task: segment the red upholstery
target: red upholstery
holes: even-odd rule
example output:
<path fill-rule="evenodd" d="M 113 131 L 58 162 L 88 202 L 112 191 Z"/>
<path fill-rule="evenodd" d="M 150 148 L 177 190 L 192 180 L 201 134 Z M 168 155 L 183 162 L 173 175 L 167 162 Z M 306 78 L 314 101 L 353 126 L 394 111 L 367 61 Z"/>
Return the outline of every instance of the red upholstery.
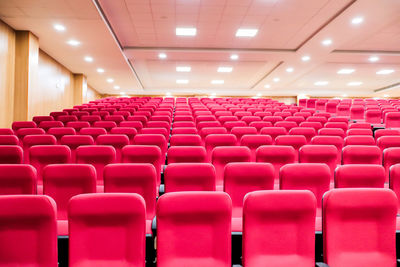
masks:
<path fill-rule="evenodd" d="M 211 161 L 211 157 L 212 151 L 215 147 L 222 146 L 235 146 L 237 143 L 237 139 L 235 135 L 231 134 L 210 134 L 205 137 L 205 146 L 207 154 L 208 161 L 212 162 Z"/>
<path fill-rule="evenodd" d="M 155 210 L 157 193 L 157 173 L 155 167 L 149 163 L 131 163 L 129 164 L 126 163 L 122 164 L 113 164 L 107 165 L 104 169 L 104 192 L 108 193 L 112 192 L 119 193 L 136 193 L 142 196 L 145 201 L 146 207 L 146 234 L 152 235 L 151 228 L 152 221 L 155 215 Z"/>
<path fill-rule="evenodd" d="M 243 199 L 247 193 L 259 190 L 272 190 L 274 187 L 274 175 L 275 170 L 272 164 L 266 163 L 241 162 L 239 163 L 228 163 L 225 168 L 224 173 L 224 191 L 229 194 L 232 200 L 232 232 L 242 232 Z"/>
<path fill-rule="evenodd" d="M 277 136 L 275 140 L 275 144 L 278 145 L 288 146 L 292 146 L 295 150 L 296 151 L 295 158 L 296 162 L 298 159 L 298 152 L 299 150 L 302 146 L 307 144 L 307 141 L 305 136 L 301 135 L 284 135 L 282 136 Z"/>
<path fill-rule="evenodd" d="M 134 145 L 155 145 L 159 147 L 161 151 L 161 158 L 162 164 L 164 164 L 166 156 L 167 148 L 167 141 L 164 135 L 160 134 L 139 134 L 135 136 L 133 141 Z"/>
<path fill-rule="evenodd" d="M 207 154 L 205 148 L 200 146 L 171 146 L 168 150 L 168 164 L 175 163 L 179 163 L 190 162 L 195 163 L 195 162 L 199 163 L 203 163 L 207 162 Z"/>
<path fill-rule="evenodd" d="M 291 129 L 298 126 L 298 124 L 296 122 L 292 121 L 279 121 L 274 124 L 275 127 L 284 127 L 289 133 L 290 129 Z"/>
<path fill-rule="evenodd" d="M 35 145 L 56 145 L 57 143 L 57 139 L 52 135 L 42 134 L 44 135 L 26 135 L 23 139 L 24 159 L 24 163 L 29 163 L 29 148 Z"/>
<path fill-rule="evenodd" d="M 169 137 L 169 132 L 164 128 L 150 128 L 144 127 L 146 128 L 142 128 L 142 131 L 141 129 L 140 134 L 159 134 L 164 136 L 167 141 Z"/>
<path fill-rule="evenodd" d="M 240 140 L 240 145 L 243 146 L 247 146 L 251 151 L 251 161 L 256 161 L 256 152 L 257 148 L 263 145 L 272 145 L 273 141 L 270 135 L 243 135 L 241 139 Z"/>
<path fill-rule="evenodd" d="M 386 128 L 400 128 L 400 112 L 387 112 L 385 116 L 385 122 Z"/>
<path fill-rule="evenodd" d="M 376 140 L 380 137 L 383 136 L 392 136 L 390 135 L 400 136 L 400 130 L 394 129 L 379 129 L 374 132 L 374 136 Z"/>
<path fill-rule="evenodd" d="M 348 124 L 344 122 L 327 122 L 326 124 L 325 122 L 324 128 L 339 128 L 343 130 L 344 132 L 347 131 L 348 127 Z"/>
<path fill-rule="evenodd" d="M 13 135 L 0 135 L 0 145 L 19 145 L 19 140 L 17 136 Z"/>
<path fill-rule="evenodd" d="M 241 137 L 244 135 L 253 135 L 257 134 L 257 129 L 254 127 L 233 127 L 231 130 L 231 134 L 234 134 L 236 136 L 238 144 L 239 145 Z"/>
<path fill-rule="evenodd" d="M 196 126 L 194 122 L 184 121 L 180 121 L 178 122 L 174 122 L 172 126 L 173 128 L 186 127 L 194 127 Z"/>
<path fill-rule="evenodd" d="M 93 127 L 102 128 L 103 128 L 108 132 L 110 132 L 113 128 L 117 127 L 117 123 L 113 121 L 97 121 L 93 123 Z"/>
<path fill-rule="evenodd" d="M 345 146 L 350 145 L 369 145 L 373 146 L 376 145 L 375 140 L 372 136 L 366 135 L 351 135 L 344 138 L 344 144 Z"/>
<path fill-rule="evenodd" d="M 99 135 L 97 138 L 96 143 L 99 145 L 110 145 L 114 147 L 116 151 L 116 162 L 120 162 L 121 160 L 121 151 L 124 146 L 129 145 L 129 140 L 127 136 L 123 134 L 108 134 L 106 135 Z"/>
<path fill-rule="evenodd" d="M 79 163 L 90 164 L 94 166 L 96 170 L 97 178 L 97 185 L 103 185 L 103 170 L 106 165 L 116 162 L 116 151 L 113 146 L 103 145 L 84 145 L 80 146 L 76 149 L 76 162 Z"/>
<path fill-rule="evenodd" d="M 23 194 L 36 194 L 37 186 L 37 173 L 35 168 L 30 165 L 20 164 L 0 164 L 0 195 Z"/>
<path fill-rule="evenodd" d="M 288 131 L 283 127 L 265 127 L 261 129 L 260 134 L 265 135 L 270 135 L 274 142 L 276 137 L 282 135 L 286 135 Z"/>
<path fill-rule="evenodd" d="M 95 142 L 97 138 L 100 135 L 107 134 L 107 132 L 104 128 L 100 128 L 91 127 L 87 128 L 83 128 L 80 130 L 80 134 L 83 135 L 89 135 L 93 137 L 91 138 L 93 138 Z"/>
<path fill-rule="evenodd" d="M 226 128 L 228 132 L 231 132 L 232 128 L 237 127 L 245 127 L 248 125 L 243 121 L 228 121 L 224 123 L 223 126 L 224 127 Z"/>
<path fill-rule="evenodd" d="M 212 164 L 214 165 L 216 172 L 216 180 L 217 190 L 223 190 L 224 174 L 224 169 L 227 164 L 233 162 L 250 162 L 251 158 L 251 152 L 249 148 L 244 146 L 220 146 L 214 148 L 212 152 Z"/>
<path fill-rule="evenodd" d="M 163 165 L 162 158 L 161 150 L 158 146 L 150 145 L 127 145 L 122 150 L 122 163 L 150 163 L 155 167 L 157 176 L 157 185 L 160 185 L 161 181 L 161 166 Z"/>
<path fill-rule="evenodd" d="M 14 135 L 14 131 L 12 129 L 8 128 L 0 128 L 0 134 L 3 135 Z"/>
<path fill-rule="evenodd" d="M 47 132 L 50 128 L 63 127 L 64 127 L 64 124 L 60 121 L 43 121 L 39 123 L 39 128 L 40 128 L 46 131 Z"/>
<path fill-rule="evenodd" d="M 330 168 L 331 172 L 332 178 L 337 165 L 337 161 L 338 153 L 340 153 L 334 145 L 306 145 L 301 147 L 299 151 L 299 163 L 325 163 Z"/>
<path fill-rule="evenodd" d="M 382 136 L 377 139 L 377 145 L 382 151 L 387 148 L 392 147 L 400 147 L 400 137 L 398 136 Z"/>
<path fill-rule="evenodd" d="M 396 164 L 392 166 L 391 166 L 389 170 L 389 188 L 394 191 L 398 199 L 398 212 L 396 213 L 400 214 L 400 164 Z M 397 230 L 399 226 L 397 224 Z"/>
<path fill-rule="evenodd" d="M 400 163 L 400 147 L 393 147 L 391 148 L 386 148 L 383 152 L 383 165 L 385 169 L 386 173 L 386 182 L 388 182 L 389 176 L 389 171 L 391 167 L 392 166 L 396 164 Z"/>
<path fill-rule="evenodd" d="M 243 260 L 244 266 L 265 266 L 266 262 L 270 266 L 314 266 L 315 246 L 315 232 L 316 201 L 315 197 L 311 192 L 304 190 L 280 190 L 278 191 L 259 191 L 250 193 L 245 197 L 243 211 L 244 222 L 243 229 Z"/>
<path fill-rule="evenodd" d="M 376 164 L 381 165 L 382 163 L 382 153 L 378 146 L 373 146 L 350 145 L 349 145 L 349 146 L 344 147 L 342 151 L 342 158 L 343 164 Z"/>
<path fill-rule="evenodd" d="M 1 146 L 0 147 L 0 164 L 21 164 L 23 161 L 23 151 L 21 147 L 20 146 L 12 145 L 3 145 Z"/>
<path fill-rule="evenodd" d="M 342 138 L 345 138 L 346 135 L 344 130 L 340 128 L 323 128 L 318 131 L 318 135 L 325 136 L 338 136 Z"/>
<path fill-rule="evenodd" d="M 74 128 L 77 133 L 83 128 L 85 128 L 90 127 L 90 123 L 88 122 L 80 121 L 77 121 L 73 122 L 69 122 L 65 125 L 68 127 Z"/>
<path fill-rule="evenodd" d="M 46 166 L 43 170 L 43 194 L 50 196 L 55 200 L 57 208 L 57 229 L 58 235 L 68 235 L 68 219 L 67 212 L 69 200 L 76 195 L 87 193 L 96 193 L 96 170 L 92 165 L 82 164 L 54 164 Z"/>
<path fill-rule="evenodd" d="M 389 189 L 355 188 L 351 189 L 338 189 L 330 191 L 324 196 L 323 203 L 323 249 L 324 261 L 330 266 L 364 266 L 368 267 L 379 266 L 396 266 L 396 255 L 395 238 L 397 203 L 396 195 Z"/>
<path fill-rule="evenodd" d="M 135 128 L 138 132 L 143 128 L 143 123 L 139 121 L 122 121 L 121 123 L 120 121 L 119 127 L 131 127 Z"/>
<path fill-rule="evenodd" d="M 270 122 L 262 121 L 254 121 L 250 123 L 249 126 L 256 128 L 258 133 L 260 133 L 261 129 L 265 127 L 271 127 L 274 125 Z"/>
<path fill-rule="evenodd" d="M 95 266 L 145 266 L 145 202 L 141 196 L 136 194 L 109 193 L 107 194 L 85 194 L 76 196 L 72 198 L 68 209 L 69 231 L 70 235 L 69 240 L 69 266 Z"/>
<path fill-rule="evenodd" d="M 353 188 L 362 187 L 383 188 L 385 181 L 385 170 L 382 165 L 364 164 L 352 164 L 348 165 L 343 165 L 338 167 L 335 172 L 335 188 Z"/>
<path fill-rule="evenodd" d="M 164 172 L 165 193 L 183 191 L 216 191 L 216 174 L 214 166 L 208 163 L 172 163 L 168 164 Z"/>
<path fill-rule="evenodd" d="M 270 163 L 274 166 L 275 172 L 275 179 L 277 180 L 279 177 L 279 172 L 281 167 L 287 164 L 296 162 L 295 158 L 296 152 L 293 147 L 289 146 L 280 146 L 277 145 L 273 146 L 260 146 L 256 151 L 256 162 L 263 162 Z"/>
<path fill-rule="evenodd" d="M 198 267 L 202 266 L 225 267 L 231 266 L 231 212 L 232 206 L 230 198 L 226 193 L 220 192 L 177 192 L 162 195 L 157 203 L 157 266 L 161 267 L 184 266 Z"/>
<path fill-rule="evenodd" d="M 310 127 L 294 127 L 289 131 L 289 135 L 303 135 L 306 139 L 308 144 L 309 143 L 310 143 L 312 138 L 316 135 L 316 131 L 314 128 Z"/>
<path fill-rule="evenodd" d="M 57 251 L 56 207 L 56 203 L 48 196 L 28 195 L 11 195 L 7 196 L 0 196 L 0 266 L 30 266 L 53 267 L 58 266 Z"/>
<path fill-rule="evenodd" d="M 15 132 L 16 131 L 23 128 L 36 128 L 37 126 L 37 124 L 35 122 L 31 121 L 16 121 L 12 123 L 12 128 Z"/>
<path fill-rule="evenodd" d="M 127 136 L 129 140 L 129 144 L 132 144 L 133 142 L 134 136 L 138 133 L 136 129 L 137 128 L 129 127 L 116 127 L 112 129 L 111 129 L 110 133 L 113 134 L 122 134 Z"/>
<path fill-rule="evenodd" d="M 173 146 L 201 146 L 202 144 L 202 140 L 200 136 L 201 135 L 193 134 L 175 134 L 171 136 L 170 141 L 170 145 Z"/>

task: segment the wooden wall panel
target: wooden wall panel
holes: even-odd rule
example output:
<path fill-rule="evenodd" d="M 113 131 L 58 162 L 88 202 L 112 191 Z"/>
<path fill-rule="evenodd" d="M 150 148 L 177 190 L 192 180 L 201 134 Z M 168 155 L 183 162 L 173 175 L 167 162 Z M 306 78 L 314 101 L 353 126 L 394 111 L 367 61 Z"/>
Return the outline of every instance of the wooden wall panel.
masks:
<path fill-rule="evenodd" d="M 102 97 L 94 88 L 89 85 L 87 85 L 86 95 L 84 92 L 83 101 L 84 103 L 88 103 L 89 101 L 93 101 L 102 98 Z"/>
<path fill-rule="evenodd" d="M 10 127 L 13 120 L 14 92 L 14 82 L 15 60 L 15 34 L 14 30 L 0 20 L 0 128 Z"/>
<path fill-rule="evenodd" d="M 48 115 L 50 112 L 72 107 L 74 104 L 74 78 L 72 73 L 66 68 L 48 55 L 44 51 L 40 50 L 39 51 L 38 85 L 38 86 L 29 92 L 29 120 L 34 116 L 41 115 Z"/>

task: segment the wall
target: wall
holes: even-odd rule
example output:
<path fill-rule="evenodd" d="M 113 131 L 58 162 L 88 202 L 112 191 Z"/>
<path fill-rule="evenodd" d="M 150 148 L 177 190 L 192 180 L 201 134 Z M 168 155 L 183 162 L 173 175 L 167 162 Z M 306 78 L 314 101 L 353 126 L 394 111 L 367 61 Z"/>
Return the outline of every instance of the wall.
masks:
<path fill-rule="evenodd" d="M 102 97 L 94 88 L 89 85 L 87 85 L 86 95 L 84 92 L 83 99 L 83 103 L 88 103 L 90 101 L 96 100 L 102 98 Z"/>
<path fill-rule="evenodd" d="M 0 127 L 2 128 L 6 127 L 10 127 L 13 119 L 14 90 L 14 81 L 15 59 L 15 34 L 14 30 L 0 20 Z"/>
<path fill-rule="evenodd" d="M 33 116 L 42 115 L 47 115 L 53 111 L 58 111 L 63 109 L 72 107 L 74 104 L 74 80 L 73 73 L 52 58 L 43 51 L 39 49 L 38 81 L 37 84 L 29 93 L 28 98 L 28 103 L 29 107 L 28 112 L 28 117 L 30 120 Z"/>

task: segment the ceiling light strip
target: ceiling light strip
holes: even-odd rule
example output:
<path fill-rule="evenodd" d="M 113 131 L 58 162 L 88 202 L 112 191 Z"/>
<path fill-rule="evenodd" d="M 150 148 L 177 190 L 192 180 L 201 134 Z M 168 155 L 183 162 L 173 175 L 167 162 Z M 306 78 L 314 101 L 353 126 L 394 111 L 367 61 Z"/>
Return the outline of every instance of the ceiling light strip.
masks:
<path fill-rule="evenodd" d="M 144 90 L 144 86 L 130 60 L 126 57 L 124 53 L 123 48 L 114 31 L 101 6 L 98 0 L 92 0 L 92 1 L 98 12 L 101 18 L 105 24 L 107 28 L 111 34 L 114 40 L 117 44 L 120 51 L 123 57 L 130 68 L 134 75 L 134 76 L 140 85 L 142 90 Z"/>
<path fill-rule="evenodd" d="M 400 87 L 400 82 L 393 84 L 388 86 L 382 87 L 374 90 L 374 92 L 379 92 L 387 90 L 394 89 L 397 87 Z"/>

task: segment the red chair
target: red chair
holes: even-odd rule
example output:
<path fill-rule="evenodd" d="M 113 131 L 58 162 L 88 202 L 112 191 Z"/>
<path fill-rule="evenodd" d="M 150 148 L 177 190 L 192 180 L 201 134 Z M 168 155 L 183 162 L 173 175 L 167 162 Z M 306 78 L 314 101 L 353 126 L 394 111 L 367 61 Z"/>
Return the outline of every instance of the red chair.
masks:
<path fill-rule="evenodd" d="M 337 148 L 333 145 L 306 145 L 301 147 L 299 151 L 299 163 L 325 163 L 331 169 L 332 178 L 337 165 L 337 161 L 338 153 L 340 153 Z"/>
<path fill-rule="evenodd" d="M 296 153 L 295 159 L 297 162 L 298 158 L 298 152 L 299 150 L 302 146 L 307 144 L 307 140 L 306 140 L 305 136 L 301 135 L 285 135 L 281 136 L 277 136 L 275 140 L 275 144 L 278 145 L 287 146 L 291 146 L 295 149 Z"/>
<path fill-rule="evenodd" d="M 243 121 L 228 121 L 223 124 L 223 127 L 225 127 L 229 133 L 230 133 L 233 128 L 236 127 L 245 127 L 248 125 Z"/>
<path fill-rule="evenodd" d="M 342 138 L 345 138 L 346 136 L 345 131 L 343 129 L 339 128 L 323 128 L 318 131 L 318 135 L 323 136 L 338 136 Z"/>
<path fill-rule="evenodd" d="M 327 122 L 326 124 L 325 122 L 324 128 L 339 128 L 343 130 L 345 133 L 348 129 L 348 124 L 344 122 Z"/>
<path fill-rule="evenodd" d="M 130 127 L 135 128 L 139 133 L 140 131 L 143 127 L 143 123 L 139 121 L 122 121 L 121 123 L 120 121 L 119 127 Z"/>
<path fill-rule="evenodd" d="M 323 251 L 324 261 L 330 266 L 396 266 L 396 227 L 397 199 L 395 194 L 390 189 L 360 188 L 355 188 L 351 189 L 338 189 L 330 191 L 324 196 L 323 203 Z"/>
<path fill-rule="evenodd" d="M 227 164 L 233 162 L 250 162 L 251 158 L 251 152 L 248 147 L 240 146 L 220 146 L 214 148 L 212 152 L 212 164 L 214 165 L 216 172 L 216 180 L 217 190 L 222 191 L 223 187 L 224 177 L 224 169 Z"/>
<path fill-rule="evenodd" d="M 394 135 L 396 136 L 400 136 L 400 130 L 392 129 L 379 129 L 374 132 L 374 136 L 376 140 L 380 137 L 385 136 L 390 136 Z"/>
<path fill-rule="evenodd" d="M 87 128 L 82 128 L 80 131 L 80 135 L 90 135 L 96 142 L 97 137 L 100 135 L 107 134 L 107 132 L 104 128 L 100 128 L 91 127 Z"/>
<path fill-rule="evenodd" d="M 121 151 L 124 146 L 129 145 L 129 140 L 127 136 L 122 134 L 109 134 L 105 135 L 100 135 L 97 137 L 96 144 L 99 145 L 109 145 L 114 147 L 116 152 L 116 162 L 121 162 Z"/>
<path fill-rule="evenodd" d="M 64 135 L 61 139 L 60 143 L 69 147 L 71 151 L 71 162 L 76 162 L 76 148 L 82 145 L 94 145 L 94 141 L 92 137 L 89 135 Z"/>
<path fill-rule="evenodd" d="M 289 133 L 290 129 L 291 129 L 298 126 L 296 122 L 290 121 L 279 121 L 274 124 L 275 127 L 284 127 Z"/>
<path fill-rule="evenodd" d="M 129 144 L 133 144 L 133 140 L 135 135 L 138 133 L 136 129 L 132 127 L 116 127 L 112 129 L 111 128 L 110 134 L 125 135 L 127 136 L 129 140 Z"/>
<path fill-rule="evenodd" d="M 73 122 L 69 122 L 65 125 L 68 127 L 74 128 L 77 133 L 83 128 L 87 128 L 90 127 L 90 123 L 89 122 L 79 121 L 75 121 Z"/>
<path fill-rule="evenodd" d="M 0 145 L 19 145 L 19 140 L 17 136 L 13 135 L 0 135 Z"/>
<path fill-rule="evenodd" d="M 371 124 L 369 123 L 356 122 L 358 123 L 354 123 L 350 124 L 349 129 L 366 129 L 371 130 Z"/>
<path fill-rule="evenodd" d="M 139 134 L 134 137 L 133 144 L 136 145 L 154 145 L 159 147 L 161 151 L 161 160 L 162 164 L 164 164 L 166 159 L 167 146 L 167 141 L 164 135 L 160 134 Z"/>
<path fill-rule="evenodd" d="M 35 168 L 30 165 L 26 164 L 0 164 L 0 195 L 13 195 L 32 194 L 36 194 L 37 188 L 37 173 Z"/>
<path fill-rule="evenodd" d="M 282 146 L 274 145 L 272 146 L 260 146 L 256 151 L 256 162 L 263 162 L 270 163 L 274 166 L 275 172 L 275 180 L 277 181 L 279 178 L 279 172 L 281 167 L 287 164 L 296 162 L 296 153 L 295 149 L 291 146 Z"/>
<path fill-rule="evenodd" d="M 45 121 L 54 121 L 54 118 L 51 116 L 34 116 L 32 119 L 32 121 L 36 123 L 37 126 L 38 124 L 39 126 L 40 122 Z"/>
<path fill-rule="evenodd" d="M 143 128 L 140 132 L 140 134 L 159 134 L 164 136 L 165 138 L 165 140 L 167 140 L 169 139 L 169 135 L 168 131 L 164 128 Z"/>
<path fill-rule="evenodd" d="M 68 127 L 58 127 L 56 128 L 52 128 L 48 129 L 47 133 L 54 136 L 57 140 L 57 143 L 60 144 L 60 142 L 61 138 L 65 135 L 76 135 L 76 132 L 74 128 Z"/>
<path fill-rule="evenodd" d="M 29 148 L 29 161 L 32 166 L 36 168 L 37 172 L 38 190 L 39 194 L 43 192 L 42 189 L 43 180 L 42 177 L 43 170 L 47 165 L 52 164 L 63 164 L 70 163 L 71 159 L 71 151 L 68 146 L 60 145 L 37 145 Z"/>
<path fill-rule="evenodd" d="M 1 146 L 0 147 L 0 164 L 19 164 L 23 163 L 23 151 L 21 147 L 20 146 L 12 145 L 3 145 Z"/>
<path fill-rule="evenodd" d="M 177 163 L 203 163 L 207 162 L 207 153 L 204 147 L 200 146 L 171 146 L 168 150 L 168 164 Z"/>
<path fill-rule="evenodd" d="M 231 134 L 210 134 L 205 137 L 205 146 L 207 154 L 207 158 L 210 163 L 211 161 L 211 155 L 214 148 L 220 146 L 233 146 L 237 145 L 237 139 L 235 135 Z"/>
<path fill-rule="evenodd" d="M 394 147 L 400 147 L 400 137 L 398 136 L 382 136 L 377 139 L 377 145 L 382 151 L 387 148 Z"/>
<path fill-rule="evenodd" d="M 261 129 L 260 134 L 263 135 L 270 135 L 272 139 L 274 143 L 277 136 L 285 135 L 289 132 L 283 127 L 265 127 Z"/>
<path fill-rule="evenodd" d="M 385 176 L 385 170 L 382 166 L 378 165 L 366 164 L 353 164 L 349 165 L 343 165 L 338 167 L 335 172 L 335 188 L 383 188 L 386 179 Z"/>
<path fill-rule="evenodd" d="M 240 146 L 245 146 L 249 148 L 251 152 L 251 161 L 256 161 L 256 151 L 260 146 L 267 145 L 272 145 L 273 143 L 271 136 L 267 135 L 243 135 L 241 139 L 240 140 Z"/>
<path fill-rule="evenodd" d="M 185 191 L 216 191 L 216 174 L 215 169 L 213 165 L 208 163 L 171 163 L 166 166 L 164 173 L 165 193 Z"/>
<path fill-rule="evenodd" d="M 392 148 L 388 148 L 384 149 L 383 154 L 383 165 L 385 169 L 386 173 L 386 182 L 388 182 L 390 169 L 392 166 L 397 164 L 400 163 L 400 147 L 390 147 Z"/>
<path fill-rule="evenodd" d="M 97 121 L 93 123 L 93 127 L 99 128 L 103 128 L 109 133 L 113 128 L 117 127 L 117 123 L 113 121 Z"/>
<path fill-rule="evenodd" d="M 16 131 L 23 128 L 37 128 L 37 124 L 35 122 L 31 121 L 16 121 L 12 123 L 12 128 L 15 132 Z"/>
<path fill-rule="evenodd" d="M 382 122 L 382 114 L 380 110 L 366 110 L 365 115 L 365 121 L 369 123 L 377 124 L 381 124 Z"/>
<path fill-rule="evenodd" d="M 76 159 L 77 163 L 90 164 L 94 166 L 96 170 L 97 178 L 97 186 L 98 184 L 97 192 L 101 192 L 103 188 L 103 170 L 106 165 L 116 162 L 116 151 L 113 146 L 105 145 L 87 145 L 83 146 L 79 146 L 76 150 Z"/>
<path fill-rule="evenodd" d="M 357 135 L 361 135 L 372 136 L 373 134 L 372 130 L 370 129 L 358 128 L 355 128 L 347 130 L 346 135 L 347 133 L 347 136 Z"/>
<path fill-rule="evenodd" d="M 225 168 L 224 173 L 224 192 L 228 193 L 232 200 L 232 232 L 242 232 L 243 201 L 246 194 L 250 192 L 261 190 L 274 190 L 274 175 L 275 170 L 271 163 L 260 163 L 240 162 L 238 163 L 228 163 Z"/>
<path fill-rule="evenodd" d="M 296 164 L 288 164 L 282 167 L 280 171 L 280 190 L 309 190 L 314 193 L 317 200 L 316 223 L 315 231 L 321 231 L 322 227 L 321 221 L 322 211 L 322 198 L 325 192 L 329 191 L 330 187 L 330 183 L 333 178 L 331 172 L 329 168 L 326 164 L 320 163 L 302 163 Z"/>
<path fill-rule="evenodd" d="M 400 214 L 400 164 L 396 164 L 392 166 L 391 166 L 389 170 L 389 187 L 396 195 L 398 199 L 398 212 L 396 213 Z M 398 222 L 397 225 L 399 224 Z"/>
<path fill-rule="evenodd" d="M 0 252 L 0 266 L 30 266 L 53 267 L 58 265 L 57 252 L 56 203 L 48 196 L 28 195 L 10 195 L 6 196 L 0 196 Z"/>
<path fill-rule="evenodd" d="M 344 146 L 351 145 L 369 145 L 373 146 L 376 145 L 375 140 L 372 136 L 364 135 L 351 135 L 344 138 Z"/>
<path fill-rule="evenodd" d="M 72 198 L 68 209 L 69 231 L 69 266 L 145 266 L 145 233 L 146 219 L 145 202 L 141 196 L 137 194 L 107 193 L 109 194 L 85 194 L 76 196 Z"/>
<path fill-rule="evenodd" d="M 400 128 L 400 112 L 387 112 L 385 116 L 385 124 L 386 128 Z"/>
<path fill-rule="evenodd" d="M 155 210 L 157 193 L 157 173 L 155 167 L 149 163 L 138 163 L 130 164 L 125 163 L 121 164 L 109 164 L 104 169 L 104 193 L 136 193 L 142 196 L 145 201 L 146 207 L 146 235 L 152 235 L 151 225 L 155 215 Z"/>
<path fill-rule="evenodd" d="M 184 121 L 180 121 L 178 122 L 174 122 L 172 126 L 173 128 L 188 127 L 196 127 L 195 123 L 194 122 Z"/>
<path fill-rule="evenodd" d="M 243 262 L 244 266 L 263 266 L 267 263 L 272 266 L 315 266 L 315 233 L 316 201 L 315 197 L 310 191 L 304 190 L 280 190 L 270 191 L 258 191 L 247 194 L 244 200 L 243 209 L 244 224 L 243 225 Z"/>
<path fill-rule="evenodd" d="M 243 135 L 256 135 L 257 133 L 257 129 L 254 127 L 233 127 L 231 130 L 231 134 L 234 134 L 236 137 L 238 141 L 238 145 L 240 143 L 240 139 L 241 139 Z"/>
<path fill-rule="evenodd" d="M 318 122 L 314 122 L 306 121 L 305 122 L 301 122 L 299 125 L 299 127 L 314 128 L 316 132 L 323 127 L 322 123 Z"/>
<path fill-rule="evenodd" d="M 56 145 L 57 143 L 57 139 L 52 135 L 45 134 L 41 135 L 26 135 L 23 139 L 22 144 L 23 142 L 24 156 L 24 163 L 29 163 L 29 148 L 35 145 Z"/>
<path fill-rule="evenodd" d="M 171 136 L 170 141 L 170 146 L 201 146 L 202 144 L 202 140 L 200 136 L 201 135 L 193 134 L 192 135 L 186 134 L 175 134 Z"/>
<path fill-rule="evenodd" d="M 373 146 L 351 145 L 344 147 L 342 151 L 342 158 L 343 164 L 375 164 L 382 165 L 382 153 L 378 146 Z"/>
<path fill-rule="evenodd" d="M 96 193 L 96 170 L 92 165 L 80 164 L 53 164 L 46 166 L 43 170 L 43 194 L 51 197 L 56 202 L 57 212 L 57 231 L 59 236 L 68 236 L 68 217 L 67 213 L 69 200 L 76 195 L 88 193 Z"/>
<path fill-rule="evenodd" d="M 312 138 L 316 135 L 316 132 L 314 128 L 308 127 L 294 127 L 289 131 L 289 135 L 301 135 L 305 137 L 307 141 L 307 143 L 310 143 Z"/>
<path fill-rule="evenodd" d="M 231 266 L 231 214 L 232 206 L 230 198 L 226 193 L 220 192 L 175 192 L 162 195 L 157 202 L 157 264 L 159 267 L 172 266 L 201 266 L 226 267 Z M 196 242 L 192 242 L 195 233 Z"/>
<path fill-rule="evenodd" d="M 273 124 L 271 122 L 261 121 L 254 121 L 250 123 L 249 126 L 252 127 L 256 128 L 258 133 L 260 133 L 261 129 L 265 127 L 273 127 Z"/>
<path fill-rule="evenodd" d="M 0 128 L 0 134 L 3 135 L 14 135 L 14 131 L 12 129 L 8 128 Z"/>
<path fill-rule="evenodd" d="M 152 145 L 131 145 L 125 146 L 122 150 L 122 163 L 150 163 L 155 167 L 157 176 L 157 186 L 161 185 L 161 169 L 163 164 L 162 159 L 162 154 L 161 150 L 158 146 Z"/>

